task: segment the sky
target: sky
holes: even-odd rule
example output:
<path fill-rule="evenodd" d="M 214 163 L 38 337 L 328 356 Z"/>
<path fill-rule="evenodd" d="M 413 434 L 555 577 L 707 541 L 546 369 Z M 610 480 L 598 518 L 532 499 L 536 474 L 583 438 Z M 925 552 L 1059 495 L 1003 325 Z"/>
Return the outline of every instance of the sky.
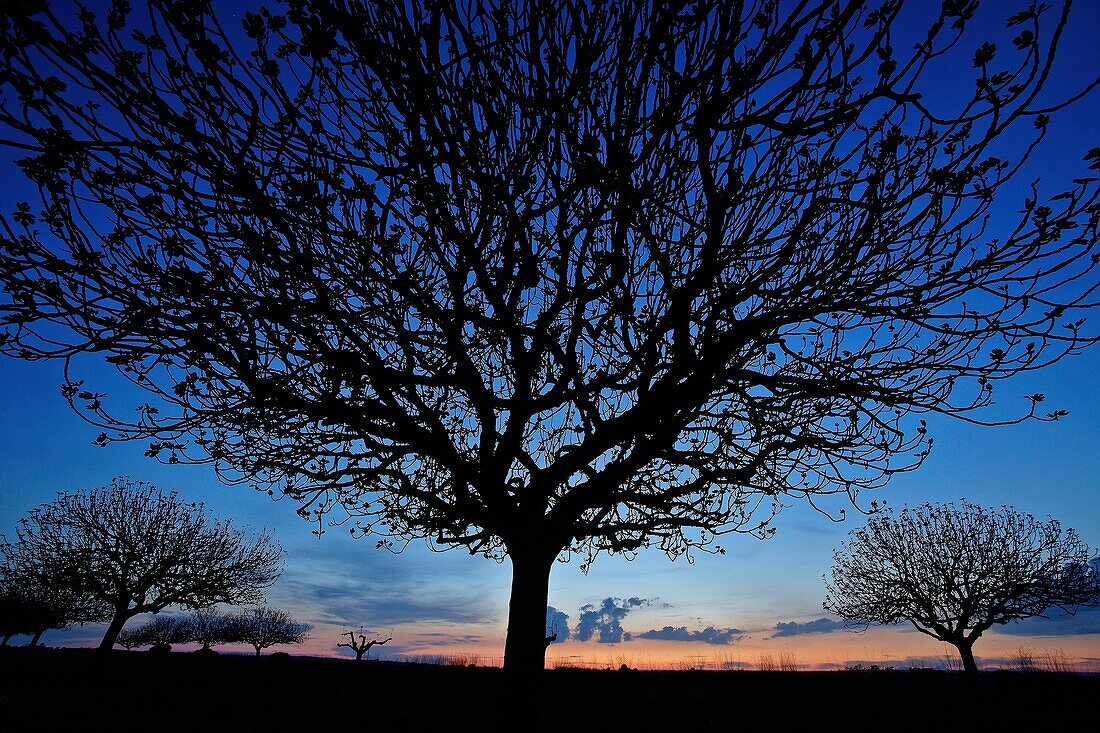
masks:
<path fill-rule="evenodd" d="M 245 488 L 220 485 L 210 466 L 165 466 L 144 457 L 142 444 L 93 446 L 98 429 L 83 422 L 61 398 L 61 365 L 54 363 L 28 363 L 0 357 L 0 532 L 11 532 L 20 516 L 60 491 L 99 487 L 124 474 L 203 502 L 216 515 L 256 527 L 270 527 L 285 549 L 287 570 L 269 593 L 269 601 L 315 627 L 311 639 L 297 652 L 319 655 L 347 654 L 335 648 L 342 630 L 361 627 L 394 639 L 371 653 L 385 657 L 462 656 L 499 664 L 503 648 L 510 573 L 508 565 L 458 552 L 434 553 L 416 543 L 394 556 L 335 527 L 316 539 L 289 501 L 279 502 Z M 764 542 L 744 535 L 726 539 L 724 556 L 701 555 L 672 562 L 657 551 L 643 552 L 634 560 L 601 557 L 585 575 L 576 563 L 557 565 L 552 573 L 549 602 L 569 630 L 569 639 L 548 648 L 548 664 L 739 667 L 757 665 L 763 655 L 789 655 L 806 668 L 830 668 L 852 663 L 935 666 L 951 655 L 941 644 L 905 627 L 852 632 L 820 608 L 833 550 L 863 519 L 853 511 L 840 524 L 794 502 L 777 519 L 778 534 Z M 1100 347 L 1037 373 L 1000 385 L 994 414 L 1026 410 L 1025 394 L 1044 392 L 1050 409 L 1066 408 L 1071 414 L 1057 423 L 985 428 L 943 418 L 928 418 L 936 446 L 920 471 L 900 475 L 873 497 L 894 506 L 961 499 L 1053 517 L 1074 528 L 1093 547 L 1100 546 Z M 974 647 L 980 662 L 1000 664 L 1021 646 L 1063 655 L 1100 670 L 1100 609 L 1068 617 L 1032 621 L 989 633 Z M 1084 174 L 1083 152 L 1096 144 L 1100 94 L 1094 94 L 1054 120 L 1050 137 L 1030 168 L 1030 178 L 1061 180 Z M 1056 73 L 1046 91 L 1053 97 L 1077 90 L 1100 70 L 1092 42 L 1100 28 L 1100 1 L 1078 2 Z M 53 645 L 90 645 L 98 641 L 98 627 L 48 632 L 42 642 Z M 0 204 L 9 209 L 25 193 L 8 161 L 0 160 Z M 1002 3 L 987 3 L 977 21 L 993 29 L 1008 12 Z M 110 384 L 112 376 L 98 361 L 86 360 L 77 365 L 83 375 Z M 942 95 L 952 94 L 952 75 L 943 69 L 937 81 Z M 125 389 L 118 385 L 110 396 L 125 399 Z"/>

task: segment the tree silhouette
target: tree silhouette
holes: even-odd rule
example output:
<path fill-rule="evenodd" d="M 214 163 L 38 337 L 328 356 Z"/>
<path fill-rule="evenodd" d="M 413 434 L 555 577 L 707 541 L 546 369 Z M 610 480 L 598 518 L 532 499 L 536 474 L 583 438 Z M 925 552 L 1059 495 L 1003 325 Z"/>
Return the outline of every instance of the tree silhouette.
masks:
<path fill-rule="evenodd" d="M 1080 327 L 1096 291 L 1098 213 L 1095 177 L 1022 193 L 1013 222 L 997 206 L 1067 101 L 1041 98 L 1071 6 L 1017 12 L 1001 47 L 965 32 L 977 3 L 947 1 L 928 18 L 903 3 L 596 3 L 574 0 L 450 3 L 290 0 L 287 12 L 246 12 L 242 32 L 222 24 L 205 1 L 155 2 L 132 16 L 121 3 L 100 19 L 83 9 L 76 21 L 24 3 L 5 10 L 0 128 L 42 201 L 11 203 L 2 228 L 2 351 L 26 360 L 99 354 L 151 397 L 134 412 L 110 406 L 106 393 L 69 370 L 63 392 L 78 414 L 103 428 L 97 442 L 148 439 L 148 454 L 168 462 L 212 462 L 222 478 L 293 498 L 321 534 L 324 514 L 396 551 L 413 538 L 510 561 L 513 574 L 504 667 L 533 673 L 545 664 L 545 603 L 554 559 L 659 548 L 674 558 L 732 531 L 765 536 L 782 500 L 856 495 L 920 464 L 932 442 L 919 415 L 934 412 L 980 422 L 998 381 L 1048 364 L 1096 339 Z M 973 89 L 955 106 L 924 99 L 948 64 L 956 87 Z M 1033 393 L 1012 421 L 1059 418 Z M 1100 168 L 1100 149 L 1090 149 L 1081 168 Z"/>
<path fill-rule="evenodd" d="M 349 630 L 341 634 L 341 636 L 349 636 L 349 642 L 339 642 L 336 647 L 345 647 L 351 649 L 355 654 L 356 661 L 361 661 L 364 655 L 369 653 L 370 649 L 377 645 L 383 645 L 392 639 L 392 636 L 384 639 L 379 635 L 375 635 L 374 638 L 368 639 L 362 629 L 357 633 Z"/>
<path fill-rule="evenodd" d="M 1090 563 L 1089 549 L 1071 529 L 1063 529 L 1057 520 L 1042 521 L 1007 507 L 995 510 L 964 502 L 904 508 L 896 517 L 892 512 L 872 518 L 864 528 L 852 531 L 846 544 L 836 553 L 824 607 L 858 626 L 910 622 L 919 631 L 958 648 L 966 672 L 978 672 L 972 649 L 974 642 L 990 627 L 1037 616 L 1055 607 L 1073 614 L 1080 605 L 1100 606 L 1100 571 Z"/>
<path fill-rule="evenodd" d="M 116 637 L 116 644 L 122 647 L 128 651 L 146 645 L 146 640 L 144 634 L 139 633 L 140 629 L 131 629 L 123 628 Z"/>
<path fill-rule="evenodd" d="M 209 652 L 213 645 L 224 643 L 231 641 L 231 617 L 221 615 L 215 606 L 199 609 L 191 613 L 188 619 L 189 640 L 200 644 L 200 651 Z"/>
<path fill-rule="evenodd" d="M 46 629 L 66 629 L 76 623 L 98 620 L 104 613 L 105 605 L 97 599 L 59 582 L 56 574 L 50 574 L 46 578 L 20 575 L 10 570 L 5 557 L 0 560 L 0 646 L 6 646 L 11 636 L 25 634 L 32 636 L 27 646 L 36 647 Z"/>
<path fill-rule="evenodd" d="M 119 477 L 106 487 L 78 492 L 60 493 L 55 501 L 32 510 L 19 524 L 16 541 L 0 545 L 6 577 L 24 578 L 52 593 L 70 593 L 88 597 L 99 603 L 100 614 L 95 620 L 110 621 L 99 648 L 108 651 L 128 619 L 142 613 L 157 613 L 169 605 L 200 607 L 215 603 L 257 603 L 281 572 L 281 547 L 266 531 L 250 539 L 228 521 L 213 521 L 201 504 L 183 502 L 176 493 L 166 494 L 151 485 Z"/>
<path fill-rule="evenodd" d="M 233 615 L 229 627 L 231 640 L 248 643 L 254 647 L 256 657 L 260 656 L 261 650 L 279 644 L 301 644 L 309 638 L 310 626 L 296 622 L 287 612 L 277 608 L 261 607 Z"/>
<path fill-rule="evenodd" d="M 139 646 L 148 646 L 152 647 L 151 651 L 166 652 L 170 651 L 173 644 L 183 643 L 192 640 L 192 631 L 188 617 L 157 615 L 140 626 L 130 631 L 123 640 L 121 631 L 117 640 L 123 647 L 128 649 Z"/>

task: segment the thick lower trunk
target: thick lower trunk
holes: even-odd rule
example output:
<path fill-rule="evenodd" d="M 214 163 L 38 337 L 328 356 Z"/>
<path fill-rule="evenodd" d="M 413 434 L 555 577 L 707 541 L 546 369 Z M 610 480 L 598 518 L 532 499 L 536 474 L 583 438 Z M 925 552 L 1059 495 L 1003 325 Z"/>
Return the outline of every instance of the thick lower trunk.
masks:
<path fill-rule="evenodd" d="M 8 634 L 3 636 L 2 640 L 0 640 L 0 647 L 4 647 L 7 646 L 10 639 L 13 634 Z"/>
<path fill-rule="evenodd" d="M 513 571 L 504 660 L 505 679 L 504 700 L 498 711 L 510 730 L 524 730 L 537 729 L 542 703 L 542 684 L 546 647 L 546 613 L 550 573 L 555 555 L 550 553 L 538 554 L 509 553 Z"/>
<path fill-rule="evenodd" d="M 513 554 L 511 560 L 513 573 L 504 659 L 504 669 L 512 676 L 536 677 L 544 669 L 546 644 L 546 613 L 550 573 L 556 554 L 542 553 L 538 554 Z"/>
<path fill-rule="evenodd" d="M 356 661 L 361 661 L 363 658 L 364 654 L 367 650 L 356 650 Z"/>
<path fill-rule="evenodd" d="M 41 637 L 46 629 L 38 630 L 34 633 L 30 642 L 27 646 L 32 648 L 37 646 Z"/>
<path fill-rule="evenodd" d="M 968 673 L 976 673 L 979 671 L 972 651 L 972 643 L 964 642 L 956 643 L 956 645 L 961 657 L 964 671 Z"/>
<path fill-rule="evenodd" d="M 258 647 L 255 647 L 255 657 L 259 657 L 261 653 L 261 647 L 256 646 Z"/>
<path fill-rule="evenodd" d="M 133 615 L 129 609 L 117 609 L 98 647 L 99 651 L 110 651 L 114 646 L 120 633 L 128 619 Z"/>

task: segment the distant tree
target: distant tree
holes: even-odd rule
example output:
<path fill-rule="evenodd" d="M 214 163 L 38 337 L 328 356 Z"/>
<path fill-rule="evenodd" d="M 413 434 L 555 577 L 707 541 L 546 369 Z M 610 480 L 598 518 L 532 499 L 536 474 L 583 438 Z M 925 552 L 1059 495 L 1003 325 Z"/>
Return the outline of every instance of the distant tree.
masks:
<path fill-rule="evenodd" d="M 224 643 L 230 640 L 230 618 L 219 613 L 216 607 L 209 607 L 196 610 L 188 617 L 189 640 L 200 644 L 201 651 L 209 651 L 213 645 Z"/>
<path fill-rule="evenodd" d="M 1079 606 L 1100 606 L 1100 572 L 1090 561 L 1089 549 L 1071 529 L 1064 529 L 1056 520 L 1043 521 L 1009 508 L 989 509 L 966 502 L 955 504 L 927 504 L 873 517 L 864 528 L 854 530 L 840 550 L 836 552 L 824 607 L 859 627 L 908 621 L 919 631 L 958 648 L 966 672 L 978 671 L 972 650 L 973 643 L 990 627 L 1043 614 L 1054 607 L 1073 614 Z"/>
<path fill-rule="evenodd" d="M 119 632 L 116 638 L 116 644 L 129 651 L 147 644 L 146 638 L 140 629 L 132 628 L 125 628 Z"/>
<path fill-rule="evenodd" d="M 384 645 L 393 638 L 391 637 L 382 639 L 380 635 L 376 635 L 372 638 L 368 639 L 363 631 L 356 632 L 348 630 L 342 633 L 341 636 L 349 636 L 349 642 L 339 642 L 336 647 L 345 647 L 351 649 L 355 654 L 356 661 L 361 661 L 364 655 L 369 653 L 370 649 L 377 645 Z"/>
<path fill-rule="evenodd" d="M 784 500 L 856 494 L 920 463 L 932 443 L 920 418 L 934 412 L 981 422 L 997 381 L 1049 364 L 1095 340 L 1080 316 L 1096 302 L 1099 148 L 1080 149 L 1086 160 L 1062 182 L 1013 189 L 1067 99 L 1042 95 L 1071 7 L 1034 3 L 1011 17 L 1003 39 L 967 34 L 978 2 L 596 2 L 592 0 L 434 1 L 290 0 L 285 11 L 247 12 L 235 31 L 213 14 L 219 2 L 155 0 L 134 14 L 120 1 L 99 17 L 83 6 L 74 19 L 42 3 L 7 3 L 1 25 L 0 135 L 42 200 L 9 202 L 0 227 L 0 351 L 31 360 L 97 353 L 152 397 L 141 405 L 111 406 L 102 389 L 70 375 L 62 390 L 79 414 L 103 428 L 97 442 L 148 439 L 148 453 L 168 462 L 213 461 L 222 477 L 293 498 L 311 522 L 338 508 L 386 548 L 419 538 L 512 562 L 505 668 L 533 675 L 544 666 L 549 575 L 555 559 L 658 548 L 676 557 L 738 530 L 764 536 Z M 1035 392 L 1014 418 L 1058 419 Z M 946 69 L 958 95 L 940 94 Z M 1097 84 L 1086 71 L 1081 95 Z"/>
<path fill-rule="evenodd" d="M 102 616 L 105 607 L 103 603 L 92 597 L 54 581 L 43 582 L 39 577 L 9 575 L 5 572 L 0 577 L 0 646 L 6 646 L 11 636 L 26 634 L 32 636 L 27 646 L 36 647 L 44 632 L 51 629 L 64 629 L 74 624 L 97 620 Z M 0 568 L 7 564 L 0 558 Z"/>
<path fill-rule="evenodd" d="M 128 619 L 142 613 L 157 613 L 169 605 L 200 607 L 215 603 L 255 603 L 264 600 L 264 591 L 281 573 L 281 547 L 266 531 L 250 539 L 228 521 L 213 521 L 202 505 L 185 502 L 174 493 L 166 494 L 151 485 L 120 478 L 105 487 L 80 492 L 60 493 L 55 501 L 32 510 L 17 529 L 17 540 L 0 546 L 6 576 L 24 578 L 51 593 L 72 593 L 99 601 L 100 614 L 97 620 L 110 621 L 99 648 L 109 650 Z"/>
<path fill-rule="evenodd" d="M 232 640 L 247 643 L 254 647 L 256 657 L 260 656 L 261 650 L 279 644 L 300 644 L 307 640 L 311 626 L 297 622 L 286 612 L 278 608 L 262 607 L 234 615 L 230 625 Z"/>
<path fill-rule="evenodd" d="M 170 651 L 173 644 L 184 643 L 191 640 L 192 634 L 188 618 L 180 616 L 163 616 L 157 615 L 127 634 L 126 642 L 132 646 L 126 646 L 127 650 L 133 646 L 150 646 L 155 651 Z"/>

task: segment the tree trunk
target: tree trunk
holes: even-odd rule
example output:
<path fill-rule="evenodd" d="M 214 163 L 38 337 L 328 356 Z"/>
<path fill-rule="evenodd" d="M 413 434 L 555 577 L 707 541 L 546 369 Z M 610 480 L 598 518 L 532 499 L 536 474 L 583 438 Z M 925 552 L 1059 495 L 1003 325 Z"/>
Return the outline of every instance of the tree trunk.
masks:
<path fill-rule="evenodd" d="M 542 679 L 545 662 L 546 614 L 550 572 L 557 553 L 517 553 L 510 550 L 509 555 L 513 571 L 504 662 L 505 679 L 504 703 L 498 711 L 511 730 L 529 730 L 538 728 L 542 704 Z"/>
<path fill-rule="evenodd" d="M 36 647 L 39 641 L 45 630 L 44 628 L 39 630 L 35 631 L 30 642 L 27 646 L 30 648 Z"/>
<path fill-rule="evenodd" d="M 979 671 L 972 652 L 973 641 L 962 641 L 955 644 L 960 654 L 965 673 L 976 673 Z"/>
<path fill-rule="evenodd" d="M 261 651 L 261 647 L 257 646 L 255 646 L 255 655 L 257 658 L 260 657 Z"/>
<path fill-rule="evenodd" d="M 6 647 L 10 639 L 13 634 L 5 634 L 0 642 L 0 647 Z"/>
<path fill-rule="evenodd" d="M 116 609 L 113 617 L 98 648 L 102 652 L 110 651 L 114 646 L 119 634 L 130 617 L 134 614 L 128 609 Z"/>
<path fill-rule="evenodd" d="M 512 676 L 521 675 L 526 677 L 537 676 L 543 670 L 545 662 L 546 614 L 550 573 L 556 553 L 541 553 L 519 554 L 510 554 L 513 571 L 504 662 L 504 669 Z"/>
<path fill-rule="evenodd" d="M 356 655 L 356 661 L 361 661 L 365 652 L 368 651 L 365 649 L 357 649 L 356 651 L 355 649 Z"/>

